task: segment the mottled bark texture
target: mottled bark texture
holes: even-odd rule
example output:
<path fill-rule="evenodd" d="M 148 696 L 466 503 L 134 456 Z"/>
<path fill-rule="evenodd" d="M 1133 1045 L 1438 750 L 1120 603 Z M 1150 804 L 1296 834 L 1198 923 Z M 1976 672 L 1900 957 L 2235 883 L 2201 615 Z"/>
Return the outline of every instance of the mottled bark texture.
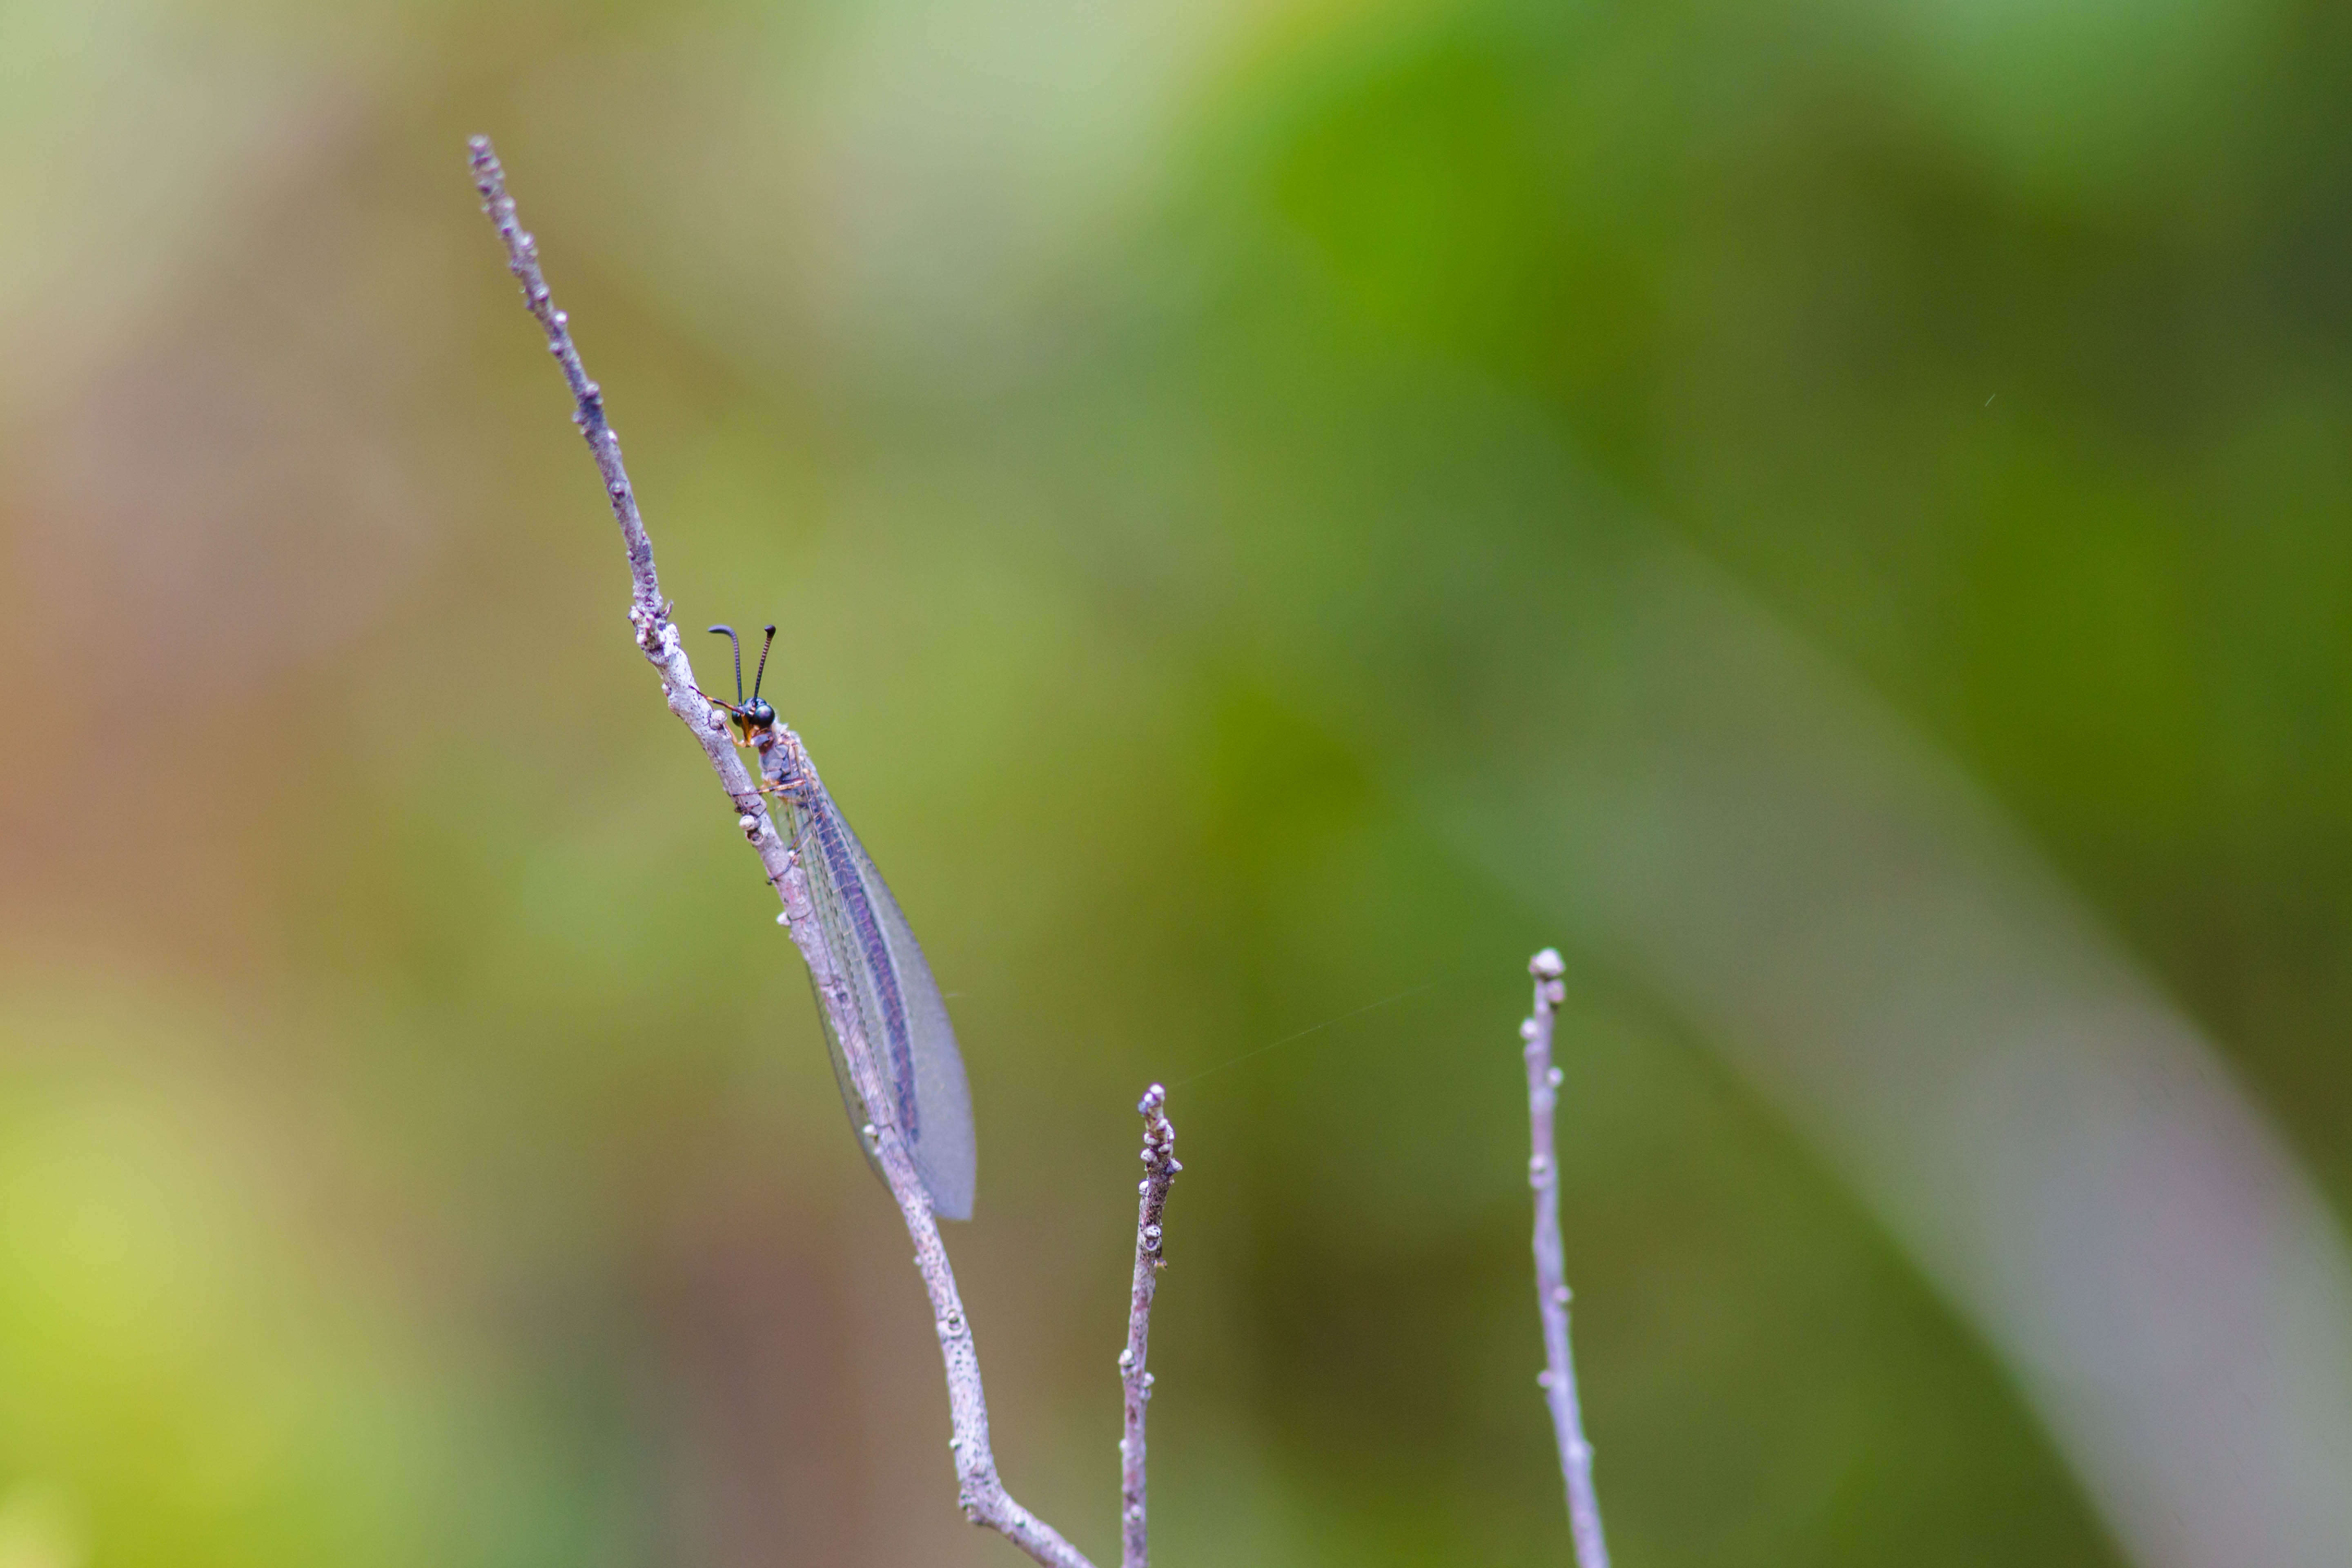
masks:
<path fill-rule="evenodd" d="M 1528 1179 L 1537 1197 L 1533 1243 L 1538 1298 L 1548 1365 L 1538 1378 L 1551 1414 L 1566 1489 L 1573 1543 L 1579 1568 L 1608 1568 L 1608 1557 L 1591 1472 L 1592 1450 L 1584 1435 L 1570 1342 L 1570 1290 L 1566 1283 L 1559 1216 L 1558 1168 L 1554 1150 L 1553 1115 L 1561 1075 L 1551 1061 L 1556 1007 L 1564 1000 L 1564 963 L 1558 951 L 1548 948 L 1534 956 L 1529 966 L 1534 978 L 1534 1015 L 1521 1025 L 1530 1110 L 1532 1148 Z"/>

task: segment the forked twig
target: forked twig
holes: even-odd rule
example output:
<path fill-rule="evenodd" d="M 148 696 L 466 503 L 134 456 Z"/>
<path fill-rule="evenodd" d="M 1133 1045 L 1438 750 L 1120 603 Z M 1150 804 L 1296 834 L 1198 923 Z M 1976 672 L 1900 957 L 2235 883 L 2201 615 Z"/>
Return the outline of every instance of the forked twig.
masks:
<path fill-rule="evenodd" d="M 821 938 L 806 879 L 770 817 L 764 798 L 740 760 L 723 715 L 701 696 L 657 580 L 652 550 L 597 384 L 590 380 L 541 272 L 533 238 L 521 228 L 489 140 L 477 136 L 470 143 L 474 179 L 532 314 L 539 321 L 575 400 L 575 417 L 595 459 L 627 552 L 632 578 L 631 624 L 639 647 L 660 674 L 667 706 L 700 743 L 783 906 L 782 919 L 808 963 L 821 999 L 846 995 Z M 996 1472 L 976 1351 L 928 1194 L 896 1129 L 885 1127 L 872 1135 L 877 1157 L 915 1245 L 915 1260 L 930 1298 L 950 1394 L 961 1504 L 969 1521 L 999 1531 L 1046 1568 L 1092 1568 L 1085 1555 L 1010 1497 Z M 826 1000 L 844 1038 L 858 1038 L 856 1016 Z"/>
<path fill-rule="evenodd" d="M 1564 999 L 1564 963 L 1558 951 L 1548 948 L 1533 956 L 1528 968 L 1535 978 L 1533 1016 L 1522 1024 L 1530 1110 L 1532 1146 L 1528 1180 L 1537 1196 L 1533 1249 L 1547 1365 L 1538 1379 L 1552 1417 L 1566 1489 L 1574 1549 L 1579 1568 L 1608 1568 L 1608 1557 L 1591 1472 L 1592 1450 L 1584 1435 L 1570 1341 L 1570 1290 L 1564 1279 L 1564 1254 L 1559 1222 L 1558 1169 L 1554 1151 L 1553 1115 L 1561 1072 L 1551 1064 L 1555 1010 Z"/>
<path fill-rule="evenodd" d="M 1165 1265 L 1161 1216 L 1173 1177 L 1182 1168 L 1173 1156 L 1174 1128 L 1163 1113 L 1166 1092 L 1161 1085 L 1152 1084 L 1137 1107 L 1146 1122 L 1141 1154 L 1146 1174 L 1139 1187 L 1140 1196 L 1128 1342 L 1118 1360 L 1125 1396 L 1124 1431 L 1120 1447 L 1122 1465 L 1122 1568 L 1148 1568 L 1149 1554 L 1146 1508 L 1146 1414 L 1155 1378 L 1146 1368 L 1150 1315 L 1159 1272 Z"/>

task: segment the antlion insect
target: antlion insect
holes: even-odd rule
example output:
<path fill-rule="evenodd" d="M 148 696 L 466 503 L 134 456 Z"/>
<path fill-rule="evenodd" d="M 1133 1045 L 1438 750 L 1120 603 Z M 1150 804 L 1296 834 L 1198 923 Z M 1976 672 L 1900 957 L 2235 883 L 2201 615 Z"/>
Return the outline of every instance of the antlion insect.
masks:
<path fill-rule="evenodd" d="M 702 695 L 728 714 L 740 744 L 759 754 L 761 792 L 778 803 L 785 820 L 779 825 L 807 879 L 821 938 L 832 958 L 835 1006 L 858 1020 L 860 1040 L 845 1041 L 821 988 L 815 997 L 843 1100 L 870 1161 L 875 1157 L 873 1129 L 886 1124 L 898 1131 L 940 1216 L 961 1221 L 971 1215 L 975 1184 L 975 1141 L 965 1075 L 946 1008 L 911 929 L 873 862 L 820 780 L 803 743 L 759 694 L 776 627 L 769 626 L 748 701 L 742 688 L 740 637 L 723 623 L 708 629 L 729 637 L 734 651 L 736 701 Z M 812 971 L 812 988 L 824 984 Z"/>
<path fill-rule="evenodd" d="M 737 701 L 719 706 L 733 720 L 736 738 L 759 754 L 760 791 L 778 803 L 772 826 L 754 814 L 742 823 L 792 921 L 793 936 L 811 972 L 844 1100 L 904 1219 L 933 1314 L 950 1405 L 959 1501 L 968 1520 L 1002 1533 L 1044 1568 L 1092 1568 L 1087 1557 L 1010 1495 L 996 1469 L 977 1351 L 936 1218 L 969 1216 L 973 1191 L 973 1139 L 965 1079 L 942 1001 L 901 912 L 818 779 L 800 741 L 759 698 L 760 676 L 747 703 L 740 687 L 740 641 L 729 631 L 736 656 Z M 745 800 L 738 761 L 719 742 L 706 693 L 686 703 L 693 679 L 656 571 L 653 549 L 597 384 L 590 379 L 539 264 L 536 243 L 521 226 L 489 141 L 471 142 L 474 180 L 530 310 L 574 397 L 575 417 L 598 467 L 631 565 L 631 620 L 638 647 L 663 675 L 665 701 L 692 730 L 740 812 Z M 1129 1521 L 1141 1542 L 1139 1492 Z M 1140 1477 L 1140 1441 L 1129 1462 Z"/>

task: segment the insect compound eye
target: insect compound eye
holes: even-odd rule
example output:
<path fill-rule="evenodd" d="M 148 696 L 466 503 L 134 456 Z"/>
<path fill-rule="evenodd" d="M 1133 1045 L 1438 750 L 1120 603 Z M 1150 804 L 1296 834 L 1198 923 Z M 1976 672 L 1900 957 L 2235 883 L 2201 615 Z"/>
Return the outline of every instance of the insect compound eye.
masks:
<path fill-rule="evenodd" d="M 776 718 L 772 705 L 763 700 L 755 700 L 747 710 L 747 716 L 752 727 L 761 729 L 772 726 Z"/>

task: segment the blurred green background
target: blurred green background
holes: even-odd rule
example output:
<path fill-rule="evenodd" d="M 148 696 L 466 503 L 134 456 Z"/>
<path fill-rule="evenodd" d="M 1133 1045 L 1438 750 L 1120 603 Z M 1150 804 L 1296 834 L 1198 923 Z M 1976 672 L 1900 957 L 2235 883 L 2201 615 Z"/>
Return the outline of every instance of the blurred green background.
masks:
<path fill-rule="evenodd" d="M 1906 1164 L 1980 1032 L 1948 1005 L 1879 1009 L 1885 975 L 1935 972 L 1954 995 L 2135 997 L 2246 1159 L 2210 1233 L 2296 1236 L 2286 1286 L 2163 1251 L 2160 1276 L 2237 1280 L 2301 1329 L 2246 1331 L 2277 1377 L 2213 1395 L 2259 1426 L 2284 1389 L 2336 1388 L 2341 1247 L 2324 1208 L 2352 1200 L 2352 22 L 2317 0 L 1531 5 L 1493 0 L 1243 5 L 1087 0 L 551 5 L 0 3 L 0 511 L 10 592 L 0 869 L 0 1565 L 1011 1563 L 956 1514 L 937 1353 L 899 1224 L 844 1129 L 803 981 L 726 808 L 626 637 L 625 565 L 565 400 L 467 184 L 464 136 L 489 132 L 625 443 L 680 622 L 782 623 L 772 687 L 921 931 L 962 1034 L 981 1134 L 979 1217 L 951 1233 L 1012 1490 L 1097 1556 L 1114 1545 L 1120 1338 L 1142 1086 L 1168 1081 L 1182 1160 L 1153 1350 L 1155 1544 L 1168 1564 L 1538 1564 L 1569 1561 L 1531 1295 L 1517 1036 L 1531 950 L 1569 948 L 1563 1204 L 1587 1415 L 1621 1565 L 2342 1563 L 2320 1524 L 2221 1552 L 2194 1496 L 2145 1507 L 2115 1432 L 2076 1413 L 2036 1322 L 2138 1346 L 2137 1301 L 2036 1318 L 2074 1244 L 1942 1172 L 2027 1168 L 1970 1133 L 1950 1164 Z M 1886 944 L 1825 943 L 1801 984 L 1758 948 L 1796 873 L 1830 864 L 1913 887 L 1977 886 L 1989 948 L 1856 910 L 1842 870 L 1805 898 Z M 2201 1143 L 2185 1133 L 2095 1211 L 2203 1225 Z M 1882 836 L 1838 806 L 1857 777 L 1911 827 Z M 1844 1066 L 1802 1068 L 1825 1017 L 1853 1024 Z M 2307 1498 L 2343 1491 L 2318 1407 Z M 2279 1455 L 2233 1448 L 2254 1499 Z M 2081 1060 L 2138 1062 L 2129 1028 Z"/>

